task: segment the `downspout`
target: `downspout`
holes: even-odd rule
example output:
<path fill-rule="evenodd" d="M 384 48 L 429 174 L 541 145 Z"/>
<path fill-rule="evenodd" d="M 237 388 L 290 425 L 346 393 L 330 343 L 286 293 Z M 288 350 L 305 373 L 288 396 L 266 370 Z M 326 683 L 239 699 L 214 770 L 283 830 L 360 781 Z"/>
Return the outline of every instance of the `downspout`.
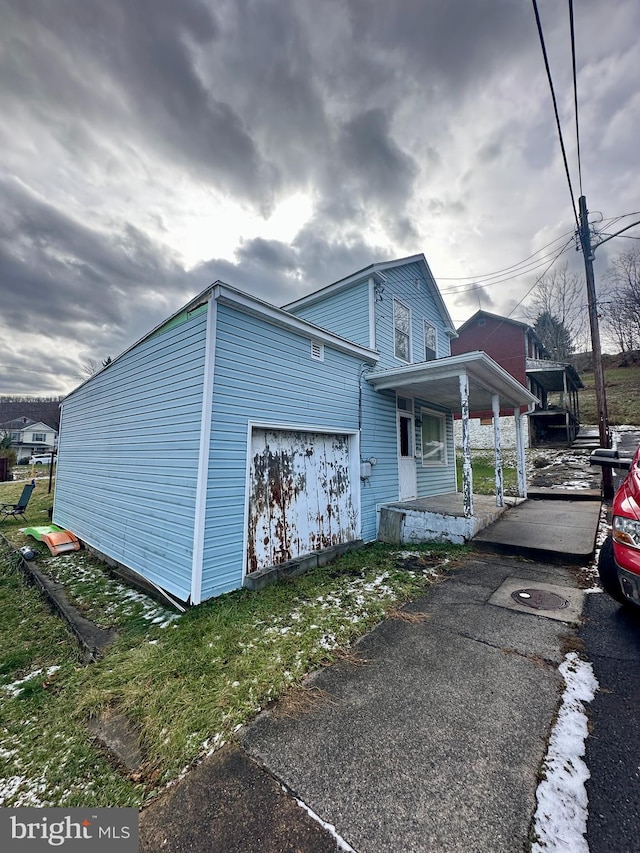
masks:
<path fill-rule="evenodd" d="M 362 398 L 363 394 L 362 391 L 363 387 L 362 383 L 364 375 L 371 372 L 371 367 L 366 363 L 362 363 L 360 367 L 358 382 L 358 430 L 360 433 L 362 426 Z"/>

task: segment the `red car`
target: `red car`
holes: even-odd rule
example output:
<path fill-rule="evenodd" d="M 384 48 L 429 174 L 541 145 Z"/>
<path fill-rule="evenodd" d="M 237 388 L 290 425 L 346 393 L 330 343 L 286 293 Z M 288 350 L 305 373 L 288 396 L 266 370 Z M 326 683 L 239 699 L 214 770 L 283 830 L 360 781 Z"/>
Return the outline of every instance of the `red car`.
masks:
<path fill-rule="evenodd" d="M 628 473 L 614 495 L 612 509 L 612 531 L 601 548 L 598 565 L 601 584 L 604 590 L 620 603 L 630 603 L 640 607 L 640 445 L 632 459 L 620 457 L 616 451 L 598 449 L 591 454 L 591 464 L 623 469 L 628 469 Z"/>

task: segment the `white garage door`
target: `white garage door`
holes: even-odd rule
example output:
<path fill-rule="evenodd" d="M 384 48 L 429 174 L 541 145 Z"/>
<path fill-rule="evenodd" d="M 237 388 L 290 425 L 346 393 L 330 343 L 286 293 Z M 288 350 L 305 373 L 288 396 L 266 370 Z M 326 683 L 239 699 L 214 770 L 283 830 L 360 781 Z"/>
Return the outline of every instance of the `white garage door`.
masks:
<path fill-rule="evenodd" d="M 247 572 L 275 565 L 308 553 L 357 538 L 357 519 L 352 498 L 349 436 L 279 430 L 254 429 L 252 435 L 250 481 Z"/>

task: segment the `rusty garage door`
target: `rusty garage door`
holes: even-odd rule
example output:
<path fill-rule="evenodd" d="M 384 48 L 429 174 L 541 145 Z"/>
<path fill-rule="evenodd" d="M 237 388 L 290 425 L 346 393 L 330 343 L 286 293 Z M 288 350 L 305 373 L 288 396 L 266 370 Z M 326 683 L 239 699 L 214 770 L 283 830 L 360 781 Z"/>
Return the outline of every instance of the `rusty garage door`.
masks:
<path fill-rule="evenodd" d="M 345 435 L 254 429 L 252 434 L 249 507 L 248 551 L 248 572 L 283 562 L 314 551 L 357 538 L 357 519 L 352 500 L 352 487 L 350 475 L 349 437 Z"/>

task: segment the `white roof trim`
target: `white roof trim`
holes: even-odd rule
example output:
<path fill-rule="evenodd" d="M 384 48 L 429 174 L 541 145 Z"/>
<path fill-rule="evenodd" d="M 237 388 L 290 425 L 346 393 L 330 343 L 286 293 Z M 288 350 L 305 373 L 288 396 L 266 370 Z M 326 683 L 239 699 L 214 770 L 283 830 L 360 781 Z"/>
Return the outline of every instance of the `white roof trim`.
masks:
<path fill-rule="evenodd" d="M 247 294 L 221 282 L 217 282 L 213 289 L 213 298 L 222 303 L 258 317 L 270 323 L 300 334 L 338 350 L 366 361 L 374 363 L 378 360 L 379 355 L 375 350 L 355 344 L 337 335 L 272 305 Z"/>
<path fill-rule="evenodd" d="M 375 350 L 360 346 L 272 305 L 234 288 L 220 281 L 218 281 L 208 287 L 144 335 L 112 360 L 109 367 L 169 323 L 176 317 L 185 311 L 192 310 L 200 304 L 212 298 L 233 306 L 280 326 L 310 337 L 338 350 L 355 356 L 372 363 L 378 361 L 379 355 Z M 69 398 L 107 368 L 103 368 L 70 392 L 65 399 Z"/>
<path fill-rule="evenodd" d="M 540 402 L 533 394 L 484 352 L 476 351 L 453 356 L 370 373 L 365 378 L 377 390 L 396 390 L 417 391 L 418 386 L 448 380 L 466 373 L 477 388 L 483 390 L 489 395 L 496 393 L 505 407 L 517 407 Z"/>

